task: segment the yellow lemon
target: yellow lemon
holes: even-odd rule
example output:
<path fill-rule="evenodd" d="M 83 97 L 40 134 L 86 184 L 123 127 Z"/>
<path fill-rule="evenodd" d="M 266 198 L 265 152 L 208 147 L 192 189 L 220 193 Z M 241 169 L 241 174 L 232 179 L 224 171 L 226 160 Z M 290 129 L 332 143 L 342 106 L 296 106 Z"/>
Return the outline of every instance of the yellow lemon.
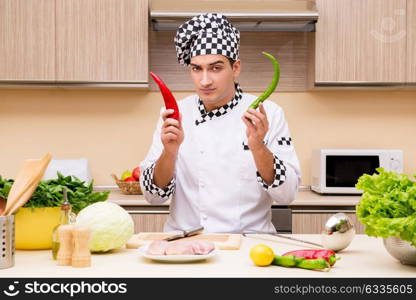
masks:
<path fill-rule="evenodd" d="M 250 257 L 254 264 L 258 266 L 267 266 L 271 264 L 274 258 L 274 253 L 272 249 L 268 246 L 263 244 L 258 244 L 254 246 L 253 246 L 250 251 Z"/>

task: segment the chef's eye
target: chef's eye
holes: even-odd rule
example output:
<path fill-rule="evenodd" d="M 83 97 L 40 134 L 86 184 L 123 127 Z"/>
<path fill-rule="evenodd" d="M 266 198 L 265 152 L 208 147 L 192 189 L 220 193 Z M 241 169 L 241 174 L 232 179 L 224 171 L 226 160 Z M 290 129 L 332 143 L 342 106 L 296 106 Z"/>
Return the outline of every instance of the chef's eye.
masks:
<path fill-rule="evenodd" d="M 200 67 L 196 66 L 191 67 L 191 70 L 194 71 L 199 71 L 200 69 Z"/>
<path fill-rule="evenodd" d="M 213 66 L 212 70 L 215 71 L 220 71 L 222 68 L 219 66 Z"/>

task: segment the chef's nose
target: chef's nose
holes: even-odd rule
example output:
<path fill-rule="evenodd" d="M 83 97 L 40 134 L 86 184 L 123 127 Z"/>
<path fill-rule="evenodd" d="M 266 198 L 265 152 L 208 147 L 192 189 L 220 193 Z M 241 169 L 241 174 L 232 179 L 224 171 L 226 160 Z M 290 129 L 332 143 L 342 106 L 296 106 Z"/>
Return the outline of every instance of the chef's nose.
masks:
<path fill-rule="evenodd" d="M 207 71 L 203 71 L 205 72 L 202 72 L 202 77 L 200 83 L 203 87 L 206 87 L 212 84 L 212 81 Z"/>

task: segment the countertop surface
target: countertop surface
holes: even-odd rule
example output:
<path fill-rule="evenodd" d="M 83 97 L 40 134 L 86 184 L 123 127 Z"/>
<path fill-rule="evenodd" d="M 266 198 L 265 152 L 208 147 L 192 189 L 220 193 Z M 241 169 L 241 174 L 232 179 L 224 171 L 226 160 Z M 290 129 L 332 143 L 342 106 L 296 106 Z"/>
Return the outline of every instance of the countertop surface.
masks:
<path fill-rule="evenodd" d="M 312 191 L 308 190 L 303 190 L 298 192 L 293 202 L 289 204 L 290 207 L 309 206 L 355 206 L 359 203 L 360 196 L 352 195 L 320 195 Z M 115 190 L 111 192 L 109 197 L 109 201 L 114 202 L 120 205 L 125 206 L 153 206 L 145 200 L 143 195 L 128 195 L 122 194 L 119 190 Z M 156 206 L 169 206 L 169 201 L 164 203 Z"/>
<path fill-rule="evenodd" d="M 250 237 L 243 237 L 240 250 L 219 250 L 217 255 L 205 261 L 190 263 L 162 263 L 149 260 L 140 256 L 137 249 L 123 249 L 115 250 L 109 253 L 92 255 L 92 266 L 87 268 L 76 268 L 65 266 L 57 266 L 55 261 L 51 259 L 51 250 L 25 251 L 17 251 L 15 257 L 15 266 L 11 268 L 0 270 L 1 277 L 114 277 L 233 277 L 263 277 L 276 278 L 305 277 L 313 278 L 320 277 L 330 278 L 337 277 L 416 277 L 416 266 L 403 265 L 388 254 L 384 247 L 381 239 L 369 237 L 365 235 L 356 235 L 350 246 L 338 254 L 341 258 L 329 272 L 313 271 L 295 268 L 285 268 L 276 266 L 256 267 L 249 258 L 249 251 L 253 245 L 260 243 L 266 244 L 273 248 L 276 254 L 282 254 L 287 251 L 292 250 L 310 248 L 305 244 L 267 235 L 254 235 Z M 316 242 L 320 242 L 320 235 L 308 235 L 292 235 L 294 237 Z"/>

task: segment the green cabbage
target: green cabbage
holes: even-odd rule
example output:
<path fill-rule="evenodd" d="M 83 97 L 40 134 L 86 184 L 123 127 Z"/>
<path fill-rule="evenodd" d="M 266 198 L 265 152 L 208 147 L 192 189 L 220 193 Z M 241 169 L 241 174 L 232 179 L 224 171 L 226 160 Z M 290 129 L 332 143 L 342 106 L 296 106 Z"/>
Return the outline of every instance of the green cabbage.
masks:
<path fill-rule="evenodd" d="M 386 238 L 390 236 L 398 237 L 403 240 L 411 242 L 412 245 L 416 246 L 416 182 L 411 180 L 406 174 L 399 174 L 384 170 L 384 168 L 376 168 L 378 174 L 369 175 L 365 174 L 359 178 L 355 188 L 364 191 L 357 207 L 357 217 L 366 227 L 365 231 L 366 235 Z"/>
<path fill-rule="evenodd" d="M 75 224 L 89 227 L 91 230 L 90 251 L 95 252 L 103 252 L 121 247 L 130 239 L 134 232 L 134 223 L 132 217 L 121 207 L 115 203 L 107 202 L 97 202 L 81 210 L 77 216 Z"/>

